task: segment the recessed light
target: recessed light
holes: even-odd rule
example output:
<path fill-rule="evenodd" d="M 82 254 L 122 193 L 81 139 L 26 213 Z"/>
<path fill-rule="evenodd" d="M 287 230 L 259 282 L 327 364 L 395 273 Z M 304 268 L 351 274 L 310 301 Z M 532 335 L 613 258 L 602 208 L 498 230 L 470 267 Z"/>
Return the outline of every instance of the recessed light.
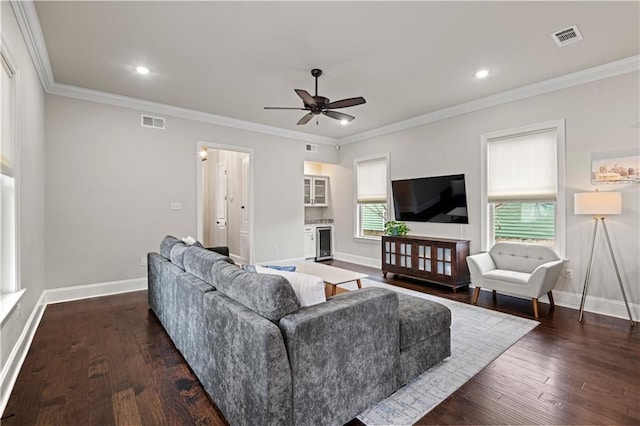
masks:
<path fill-rule="evenodd" d="M 349 121 L 345 119 L 341 119 L 343 120 L 340 120 L 340 124 L 345 125 L 346 125 L 350 122 Z"/>
<path fill-rule="evenodd" d="M 481 79 L 486 78 L 489 74 L 490 73 L 489 70 L 480 70 L 475 73 L 475 77 Z"/>
<path fill-rule="evenodd" d="M 150 73 L 150 72 L 149 68 L 142 66 L 138 66 L 134 67 L 134 69 L 136 72 L 142 75 L 146 75 Z"/>

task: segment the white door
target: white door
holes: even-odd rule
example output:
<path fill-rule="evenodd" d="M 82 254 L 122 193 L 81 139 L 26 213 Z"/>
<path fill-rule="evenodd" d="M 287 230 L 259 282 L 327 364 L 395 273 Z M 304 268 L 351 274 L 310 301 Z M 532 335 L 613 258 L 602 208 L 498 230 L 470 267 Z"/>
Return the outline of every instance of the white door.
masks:
<path fill-rule="evenodd" d="M 249 189 L 250 158 L 248 154 L 243 154 L 241 160 L 241 204 L 241 215 L 240 238 L 240 255 L 243 262 L 249 262 L 250 254 L 250 240 L 249 236 L 250 226 L 249 227 L 250 220 Z"/>
<path fill-rule="evenodd" d="M 216 198 L 216 246 L 227 246 L 227 171 L 226 162 L 217 163 L 216 176 L 217 187 Z"/>

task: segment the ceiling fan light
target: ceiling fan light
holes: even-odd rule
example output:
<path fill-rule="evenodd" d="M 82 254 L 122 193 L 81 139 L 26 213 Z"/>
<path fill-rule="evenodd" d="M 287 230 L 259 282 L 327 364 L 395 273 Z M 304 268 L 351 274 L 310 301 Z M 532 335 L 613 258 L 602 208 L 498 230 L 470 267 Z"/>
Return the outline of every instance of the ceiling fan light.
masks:
<path fill-rule="evenodd" d="M 135 66 L 134 69 L 138 74 L 145 75 L 149 74 L 150 72 L 149 68 L 142 66 Z"/>
<path fill-rule="evenodd" d="M 340 119 L 340 124 L 345 125 L 347 125 L 349 122 L 349 120 L 343 119 L 341 121 Z"/>
<path fill-rule="evenodd" d="M 483 79 L 487 77 L 489 75 L 490 71 L 485 69 L 481 70 L 479 70 L 475 73 L 475 77 L 479 79 Z"/>

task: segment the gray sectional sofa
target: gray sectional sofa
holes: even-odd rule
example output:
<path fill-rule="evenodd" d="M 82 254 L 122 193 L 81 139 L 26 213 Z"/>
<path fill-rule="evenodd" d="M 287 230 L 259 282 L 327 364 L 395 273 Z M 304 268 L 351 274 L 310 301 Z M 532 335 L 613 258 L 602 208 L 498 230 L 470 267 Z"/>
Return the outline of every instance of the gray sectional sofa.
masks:
<path fill-rule="evenodd" d="M 379 288 L 367 288 L 338 295 L 321 304 L 302 308 L 289 282 L 281 276 L 248 272 L 236 266 L 230 258 L 197 246 L 186 247 L 179 239 L 168 236 L 162 242 L 159 253 L 148 253 L 149 305 L 180 352 L 229 423 L 233 425 L 338 425 L 347 422 L 450 354 L 450 311 L 442 305 Z"/>

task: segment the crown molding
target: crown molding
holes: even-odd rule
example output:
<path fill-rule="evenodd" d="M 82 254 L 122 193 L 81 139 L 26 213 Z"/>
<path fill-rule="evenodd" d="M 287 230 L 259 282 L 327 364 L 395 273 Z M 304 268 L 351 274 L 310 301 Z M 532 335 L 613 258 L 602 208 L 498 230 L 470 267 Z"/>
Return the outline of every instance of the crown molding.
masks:
<path fill-rule="evenodd" d="M 44 91 L 47 93 L 52 84 L 55 82 L 44 38 L 33 1 L 25 1 L 11 0 L 10 2 L 27 48 L 30 55 Z"/>
<path fill-rule="evenodd" d="M 270 135 L 300 140 L 307 142 L 335 145 L 337 139 L 269 126 L 247 121 L 226 117 L 208 113 L 140 99 L 64 84 L 53 82 L 46 93 L 50 94 L 120 107 L 148 112 L 156 114 L 186 119 Z"/>
<path fill-rule="evenodd" d="M 342 145 L 365 140 L 384 135 L 397 132 L 452 117 L 507 103 L 567 88 L 640 70 L 640 54 L 623 59 L 597 66 L 507 91 L 461 104 L 456 105 L 406 120 L 398 122 L 337 140 L 338 145 Z"/>
<path fill-rule="evenodd" d="M 310 142 L 334 145 L 342 145 L 357 142 L 423 125 L 437 121 L 495 106 L 575 86 L 640 70 L 640 54 L 630 57 L 521 87 L 436 111 L 360 133 L 342 138 L 335 138 L 309 134 L 188 109 L 79 87 L 55 82 L 44 39 L 33 0 L 10 0 L 20 28 L 45 93 L 143 111 L 260 133 Z"/>

